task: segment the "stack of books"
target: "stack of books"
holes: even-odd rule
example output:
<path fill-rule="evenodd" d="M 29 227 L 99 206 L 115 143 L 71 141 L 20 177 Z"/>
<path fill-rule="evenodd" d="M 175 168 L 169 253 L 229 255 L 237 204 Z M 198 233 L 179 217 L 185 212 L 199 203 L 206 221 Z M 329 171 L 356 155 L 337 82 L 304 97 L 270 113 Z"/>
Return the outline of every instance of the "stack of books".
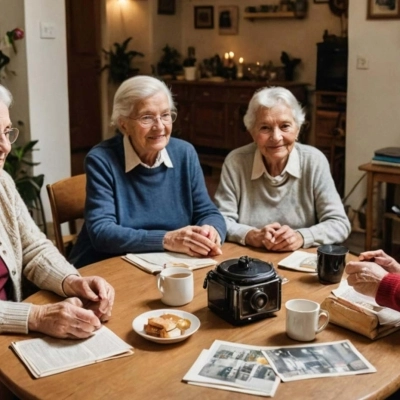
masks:
<path fill-rule="evenodd" d="M 374 153 L 374 157 L 372 159 L 372 164 L 376 164 L 380 165 L 389 166 L 400 167 L 400 147 L 387 147 L 375 151 Z"/>

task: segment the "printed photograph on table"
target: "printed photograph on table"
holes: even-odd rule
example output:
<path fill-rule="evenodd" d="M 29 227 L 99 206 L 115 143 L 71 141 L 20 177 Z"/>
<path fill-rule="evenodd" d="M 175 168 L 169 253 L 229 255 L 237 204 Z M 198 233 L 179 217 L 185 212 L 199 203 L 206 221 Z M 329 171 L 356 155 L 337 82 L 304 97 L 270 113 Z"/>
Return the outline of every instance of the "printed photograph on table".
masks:
<path fill-rule="evenodd" d="M 158 0 L 158 2 L 157 13 L 161 15 L 174 15 L 175 13 L 175 0 Z"/>
<path fill-rule="evenodd" d="M 400 19 L 400 0 L 368 0 L 368 4 L 367 19 Z"/>
<path fill-rule="evenodd" d="M 213 29 L 214 27 L 214 7 L 212 6 L 195 6 L 194 9 L 194 23 L 195 29 Z"/>
<path fill-rule="evenodd" d="M 335 342 L 306 345 L 299 345 L 270 348 L 262 351 L 277 374 L 283 382 L 321 377 L 351 375 L 377 372 L 375 367 L 366 360 L 357 350 L 349 340 L 344 340 Z"/>
<path fill-rule="evenodd" d="M 218 6 L 218 26 L 220 35 L 238 35 L 238 6 Z"/>

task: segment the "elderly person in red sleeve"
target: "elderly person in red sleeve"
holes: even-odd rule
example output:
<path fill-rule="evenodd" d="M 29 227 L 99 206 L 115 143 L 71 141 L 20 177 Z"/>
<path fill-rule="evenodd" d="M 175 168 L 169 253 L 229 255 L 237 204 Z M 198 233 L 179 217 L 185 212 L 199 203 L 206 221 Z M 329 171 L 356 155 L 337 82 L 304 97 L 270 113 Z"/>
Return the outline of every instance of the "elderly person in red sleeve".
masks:
<path fill-rule="evenodd" d="M 355 290 L 361 293 L 375 298 L 376 302 L 381 306 L 388 307 L 400 312 L 400 264 L 382 250 L 376 250 L 365 252 L 360 254 L 359 261 L 352 261 L 347 263 L 345 271 L 348 275 L 348 281 L 349 285 L 353 286 Z"/>
<path fill-rule="evenodd" d="M 9 108 L 12 102 L 12 95 L 4 86 L 0 85 L 0 280 L 0 334 L 6 334 L 11 332 L 24 334 L 30 331 L 38 331 L 53 337 L 78 339 L 90 337 L 93 332 L 101 327 L 101 322 L 109 318 L 114 300 L 114 288 L 102 278 L 96 276 L 81 277 L 79 273 L 58 251 L 51 241 L 47 239 L 34 222 L 27 208 L 17 190 L 14 181 L 7 172 L 3 170 L 6 158 L 18 136 L 18 129 L 12 127 L 9 112 Z M 21 301 L 27 296 L 23 289 L 31 282 L 40 288 L 48 290 L 68 299 L 52 304 L 36 305 Z M 3 398 L 0 390 L 0 398 Z"/>

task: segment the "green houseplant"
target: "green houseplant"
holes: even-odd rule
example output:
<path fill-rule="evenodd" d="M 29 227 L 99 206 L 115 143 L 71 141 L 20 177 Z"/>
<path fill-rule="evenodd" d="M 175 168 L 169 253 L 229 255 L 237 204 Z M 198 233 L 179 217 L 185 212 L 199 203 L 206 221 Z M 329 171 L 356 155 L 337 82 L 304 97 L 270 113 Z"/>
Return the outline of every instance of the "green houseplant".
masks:
<path fill-rule="evenodd" d="M 166 75 L 170 75 L 174 78 L 176 78 L 176 75 L 182 71 L 181 56 L 179 52 L 174 48 L 167 44 L 162 50 L 163 54 L 159 61 L 157 65 L 157 69 L 158 75 L 162 76 Z"/>
<path fill-rule="evenodd" d="M 4 169 L 13 179 L 16 185 L 16 187 L 23 200 L 27 206 L 39 227 L 46 233 L 46 226 L 44 212 L 40 194 L 44 181 L 44 174 L 41 174 L 34 176 L 30 173 L 33 166 L 39 165 L 39 163 L 31 161 L 30 156 L 38 141 L 36 139 L 21 146 L 13 146 L 5 161 Z"/>
<path fill-rule="evenodd" d="M 103 50 L 108 63 L 101 68 L 101 71 L 108 70 L 109 72 L 109 81 L 113 83 L 120 84 L 125 80 L 137 74 L 139 70 L 138 68 L 133 68 L 132 65 L 133 59 L 136 57 L 142 57 L 145 55 L 143 53 L 133 50 L 128 51 L 127 49 L 128 45 L 132 38 L 131 36 L 121 43 L 114 43 L 114 50 L 110 49 L 109 51 Z"/>

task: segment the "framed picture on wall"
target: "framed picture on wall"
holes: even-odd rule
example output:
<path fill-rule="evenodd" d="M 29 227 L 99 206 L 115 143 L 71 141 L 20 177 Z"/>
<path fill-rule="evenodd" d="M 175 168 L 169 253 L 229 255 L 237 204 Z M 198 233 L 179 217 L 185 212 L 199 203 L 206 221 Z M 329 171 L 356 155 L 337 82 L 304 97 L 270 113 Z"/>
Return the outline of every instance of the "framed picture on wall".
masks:
<path fill-rule="evenodd" d="M 400 19 L 400 0 L 368 0 L 367 19 Z"/>
<path fill-rule="evenodd" d="M 194 23 L 195 29 L 213 29 L 214 27 L 214 7 L 212 6 L 195 6 L 194 9 Z"/>
<path fill-rule="evenodd" d="M 320 4 L 325 3 L 329 3 L 329 0 L 314 0 L 314 3 L 318 3 L 316 4 L 322 3 Z"/>
<path fill-rule="evenodd" d="M 238 35 L 238 6 L 218 6 L 218 19 L 219 35 Z"/>
<path fill-rule="evenodd" d="M 157 13 L 159 14 L 170 15 L 174 15 L 175 13 L 175 0 L 158 0 L 157 9 Z"/>

